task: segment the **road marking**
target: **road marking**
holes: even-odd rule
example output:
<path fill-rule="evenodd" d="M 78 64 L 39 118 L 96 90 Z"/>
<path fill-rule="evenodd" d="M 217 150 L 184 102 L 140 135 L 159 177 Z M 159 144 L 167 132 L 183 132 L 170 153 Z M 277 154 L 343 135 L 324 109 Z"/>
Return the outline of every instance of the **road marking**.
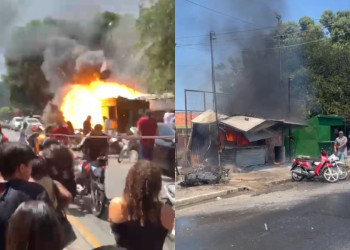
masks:
<path fill-rule="evenodd" d="M 95 248 L 101 247 L 102 245 L 88 230 L 82 223 L 80 223 L 78 219 L 77 219 L 73 216 L 67 213 L 67 217 L 72 226 L 76 228 L 79 232 L 92 247 Z"/>

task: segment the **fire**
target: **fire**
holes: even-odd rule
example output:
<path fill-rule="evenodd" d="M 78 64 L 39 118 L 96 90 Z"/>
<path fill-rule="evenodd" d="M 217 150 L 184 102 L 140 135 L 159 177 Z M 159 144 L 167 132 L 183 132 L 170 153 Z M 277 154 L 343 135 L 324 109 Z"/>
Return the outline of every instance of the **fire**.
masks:
<path fill-rule="evenodd" d="M 102 116 L 101 103 L 102 99 L 122 97 L 130 99 L 134 99 L 143 94 L 122 84 L 112 82 L 94 81 L 87 85 L 72 85 L 70 91 L 65 95 L 61 109 L 66 121 L 71 121 L 75 128 L 82 128 L 83 122 L 89 114 L 92 118 L 91 123 L 94 124 L 103 124 Z"/>

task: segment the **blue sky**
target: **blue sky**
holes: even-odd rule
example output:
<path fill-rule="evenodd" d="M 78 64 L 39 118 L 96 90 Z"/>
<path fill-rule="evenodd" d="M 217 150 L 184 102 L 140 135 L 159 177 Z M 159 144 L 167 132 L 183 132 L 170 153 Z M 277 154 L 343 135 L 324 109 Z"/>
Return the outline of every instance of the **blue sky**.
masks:
<path fill-rule="evenodd" d="M 175 21 L 176 27 L 176 42 L 177 46 L 175 51 L 176 59 L 175 65 L 176 93 L 176 101 L 175 105 L 177 110 L 184 110 L 184 89 L 198 89 L 211 91 L 211 65 L 209 45 L 209 32 L 212 30 L 219 34 L 218 38 L 214 43 L 214 58 L 215 64 L 226 61 L 229 56 L 234 56 L 238 54 L 237 48 L 227 43 L 227 36 L 231 41 L 233 36 L 219 35 L 223 33 L 240 30 L 255 29 L 258 27 L 266 27 L 277 21 L 274 16 L 273 11 L 275 10 L 282 15 L 282 21 L 298 21 L 300 17 L 307 16 L 313 18 L 317 22 L 324 10 L 330 10 L 334 11 L 350 9 L 350 0 L 344 0 L 276 0 L 189 0 L 215 10 L 222 14 L 219 14 L 196 5 L 185 0 L 176 0 L 176 17 Z M 196 94 L 192 93 L 188 95 L 188 108 L 194 110 L 199 110 L 203 109 L 203 98 Z M 259 16 L 254 16 L 262 12 L 272 14 L 263 18 Z M 239 37 L 252 32 L 238 33 L 233 39 L 239 39 Z M 212 102 L 210 94 L 207 97 L 208 103 Z M 255 12 L 250 10 L 256 6 Z M 264 2 L 269 4 L 269 6 L 262 4 Z M 212 108 L 210 104 L 206 108 Z M 221 42 L 224 46 L 219 45 Z"/>

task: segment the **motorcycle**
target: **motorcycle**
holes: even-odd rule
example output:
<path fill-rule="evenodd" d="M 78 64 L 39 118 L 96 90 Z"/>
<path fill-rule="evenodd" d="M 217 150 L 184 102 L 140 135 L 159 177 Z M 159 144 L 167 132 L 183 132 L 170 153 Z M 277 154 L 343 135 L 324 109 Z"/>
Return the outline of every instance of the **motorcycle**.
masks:
<path fill-rule="evenodd" d="M 105 209 L 107 199 L 105 195 L 104 177 L 105 169 L 108 163 L 108 160 L 106 156 L 99 156 L 96 161 L 88 162 L 84 160 L 78 162 L 75 167 L 75 172 L 77 187 L 77 193 L 81 196 L 85 196 L 90 194 L 91 200 L 90 198 L 92 213 L 97 217 L 101 217 Z"/>
<path fill-rule="evenodd" d="M 108 158 L 105 156 L 101 156 L 97 158 L 97 161 L 91 163 L 90 166 L 91 175 L 90 173 L 91 181 L 90 180 L 91 199 L 91 205 L 93 214 L 97 217 L 101 217 L 105 209 L 107 200 L 105 193 L 105 186 L 104 182 L 105 174 L 105 170 L 108 163 Z"/>
<path fill-rule="evenodd" d="M 119 142 L 120 150 L 118 157 L 118 161 L 120 164 L 123 160 L 124 159 L 129 159 L 132 161 L 137 161 L 139 157 L 138 149 L 138 145 L 137 140 L 133 139 L 128 140 L 126 139 L 120 139 L 120 144 Z M 130 135 L 137 135 L 137 128 L 135 127 L 131 127 L 130 130 L 132 132 L 128 134 Z"/>
<path fill-rule="evenodd" d="M 327 157 L 326 153 L 323 151 L 321 155 L 321 159 L 314 159 L 307 157 L 302 157 L 294 159 L 293 164 L 291 168 L 291 175 L 292 181 L 296 181 L 301 182 L 304 178 L 311 179 L 315 177 L 322 177 L 328 182 L 333 183 L 339 181 L 339 174 L 335 166 Z"/>
<path fill-rule="evenodd" d="M 339 174 L 339 180 L 344 180 L 348 177 L 348 173 L 346 165 L 345 166 L 344 162 L 340 161 L 339 157 L 333 154 L 329 157 L 329 159 L 333 165 L 334 165 L 337 170 Z"/>

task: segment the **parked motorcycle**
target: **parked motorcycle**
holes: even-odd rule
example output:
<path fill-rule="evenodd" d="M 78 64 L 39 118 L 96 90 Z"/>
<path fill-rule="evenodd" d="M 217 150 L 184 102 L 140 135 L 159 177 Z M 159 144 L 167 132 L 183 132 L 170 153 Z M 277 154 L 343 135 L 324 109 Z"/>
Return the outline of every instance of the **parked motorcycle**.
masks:
<path fill-rule="evenodd" d="M 291 173 L 292 181 L 302 181 L 304 178 L 311 179 L 315 177 L 322 177 L 328 182 L 333 183 L 339 181 L 339 174 L 334 164 L 332 164 L 325 153 L 326 152 L 322 152 L 320 159 L 314 159 L 307 157 L 295 158 L 293 164 L 291 168 Z"/>
<path fill-rule="evenodd" d="M 345 166 L 344 162 L 340 161 L 339 157 L 333 154 L 329 157 L 330 162 L 334 165 L 337 170 L 339 174 L 339 180 L 343 180 L 347 179 L 348 175 L 348 173 L 346 165 Z"/>

